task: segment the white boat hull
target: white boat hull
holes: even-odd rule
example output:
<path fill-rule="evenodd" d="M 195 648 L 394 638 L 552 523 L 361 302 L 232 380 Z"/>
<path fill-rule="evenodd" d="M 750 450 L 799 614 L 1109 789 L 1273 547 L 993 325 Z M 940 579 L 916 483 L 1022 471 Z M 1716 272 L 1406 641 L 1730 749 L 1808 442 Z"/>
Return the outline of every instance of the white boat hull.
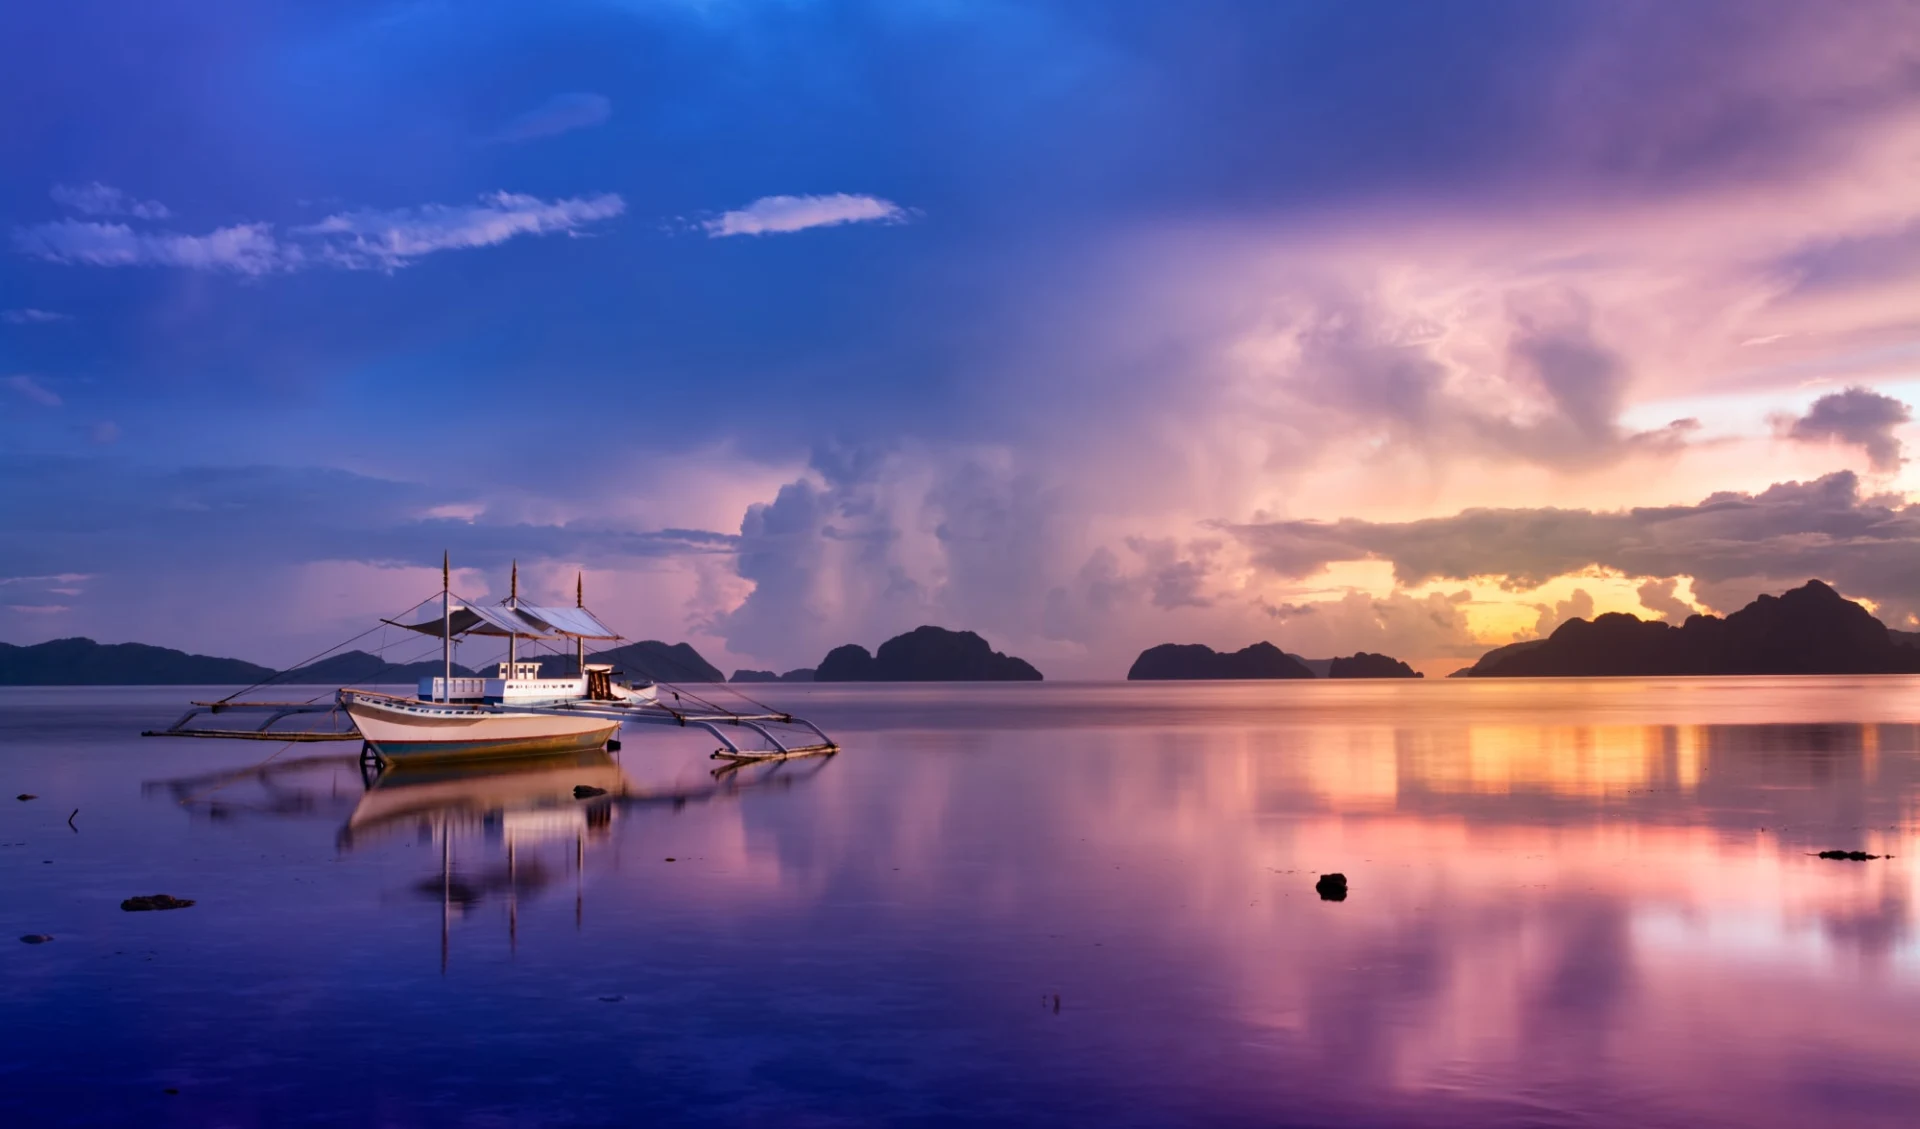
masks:
<path fill-rule="evenodd" d="M 603 747 L 619 728 L 619 723 L 602 717 L 571 717 L 546 714 L 501 713 L 474 705 L 417 701 L 343 689 L 339 702 L 353 720 L 363 739 L 386 759 L 411 761 L 436 758 L 506 757 L 593 750 Z"/>

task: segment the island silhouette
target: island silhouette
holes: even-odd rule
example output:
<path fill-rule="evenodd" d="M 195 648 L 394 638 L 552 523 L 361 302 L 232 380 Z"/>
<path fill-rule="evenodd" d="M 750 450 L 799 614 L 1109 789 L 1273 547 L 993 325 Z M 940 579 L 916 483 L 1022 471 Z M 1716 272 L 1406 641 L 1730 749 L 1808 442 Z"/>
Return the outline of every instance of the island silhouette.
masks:
<path fill-rule="evenodd" d="M 1920 634 L 1890 629 L 1865 608 L 1816 578 L 1778 596 L 1764 595 L 1725 617 L 1694 614 L 1678 625 L 1617 612 L 1568 620 L 1546 637 L 1496 647 L 1449 677 L 1535 677 L 1920 673 Z M 442 673 L 440 660 L 395 663 L 366 651 L 349 651 L 282 672 L 251 662 L 137 643 L 104 644 L 78 636 L 24 646 L 0 643 L 0 685 L 157 685 L 282 683 L 310 685 L 399 684 Z M 785 671 L 737 670 L 732 682 L 1039 681 L 1044 677 L 1030 662 L 994 650 L 980 634 L 926 625 L 888 639 L 874 653 L 855 643 L 836 647 L 815 667 Z M 1129 680 L 1418 678 L 1420 674 L 1398 658 L 1364 651 L 1331 659 L 1302 659 L 1264 641 L 1228 653 L 1200 644 L 1161 644 L 1142 651 L 1126 674 Z M 588 662 L 611 664 L 623 674 L 665 682 L 721 682 L 729 679 L 689 644 L 644 640 L 588 655 Z M 539 655 L 544 676 L 573 675 L 574 656 Z M 455 663 L 455 676 L 471 676 L 479 672 Z"/>
<path fill-rule="evenodd" d="M 814 671 L 815 682 L 910 681 L 1041 681 L 1044 675 L 1025 660 L 994 651 L 984 638 L 971 631 L 956 631 L 925 625 L 887 640 L 872 654 L 858 644 L 847 644 L 831 650 Z"/>

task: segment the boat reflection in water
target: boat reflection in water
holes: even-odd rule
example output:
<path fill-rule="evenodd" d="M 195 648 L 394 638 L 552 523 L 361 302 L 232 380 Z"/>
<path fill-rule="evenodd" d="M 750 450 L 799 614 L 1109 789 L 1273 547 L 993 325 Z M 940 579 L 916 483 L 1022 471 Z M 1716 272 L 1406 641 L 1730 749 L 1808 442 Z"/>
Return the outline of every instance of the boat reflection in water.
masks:
<path fill-rule="evenodd" d="M 710 771 L 702 783 L 644 787 L 633 782 L 612 755 L 603 749 L 579 753 L 421 765 L 396 763 L 382 770 L 366 767 L 366 789 L 336 837 L 342 853 L 407 836 L 439 846 L 439 874 L 416 883 L 412 889 L 441 904 L 441 966 L 448 960 L 452 921 L 492 896 L 505 900 L 510 948 L 516 946 L 520 897 L 534 896 L 553 886 L 557 875 L 572 873 L 576 929 L 581 925 L 590 845 L 609 840 L 616 822 L 647 808 L 678 809 L 688 804 L 729 797 L 751 788 L 790 785 L 818 773 L 832 757 L 821 756 L 799 761 L 733 763 Z M 456 867 L 456 839 L 504 851 L 504 862 L 494 866 Z"/>

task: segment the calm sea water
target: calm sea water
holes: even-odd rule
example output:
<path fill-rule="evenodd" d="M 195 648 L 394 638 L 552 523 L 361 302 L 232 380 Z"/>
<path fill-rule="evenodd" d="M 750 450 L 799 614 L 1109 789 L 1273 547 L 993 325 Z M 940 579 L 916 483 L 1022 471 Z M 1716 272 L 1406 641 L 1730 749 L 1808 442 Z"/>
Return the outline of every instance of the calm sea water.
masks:
<path fill-rule="evenodd" d="M 0 1124 L 13 1125 L 605 1126 L 610 1125 L 1912 1126 L 1920 1115 L 1920 937 L 1916 934 L 1920 679 L 1853 679 L 752 688 L 825 724 L 847 747 L 841 756 L 712 776 L 708 742 L 675 730 L 629 732 L 623 753 L 480 774 L 362 777 L 350 746 L 142 739 L 187 690 L 0 690 Z M 159 891 L 198 901 L 182 911 L 125 914 L 120 899 Z M 1349 876 L 1347 901 L 1320 901 L 1313 882 L 1328 870 Z M 1862 864 L 1813 857 L 1828 847 L 1896 856 Z M 576 802 L 580 782 L 612 794 Z"/>

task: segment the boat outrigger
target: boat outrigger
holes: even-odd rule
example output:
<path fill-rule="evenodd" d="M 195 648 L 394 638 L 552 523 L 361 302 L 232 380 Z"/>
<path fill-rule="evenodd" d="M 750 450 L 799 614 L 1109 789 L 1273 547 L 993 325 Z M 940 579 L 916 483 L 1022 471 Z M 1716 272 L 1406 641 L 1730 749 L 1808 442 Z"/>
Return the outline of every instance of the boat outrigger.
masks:
<path fill-rule="evenodd" d="M 583 586 L 577 582 L 574 607 L 534 606 L 519 602 L 516 564 L 507 601 L 494 605 L 459 600 L 450 589 L 450 562 L 443 557 L 443 586 L 437 616 L 422 621 L 382 620 L 383 624 L 442 639 L 441 674 L 420 678 L 415 697 L 345 686 L 334 692 L 332 701 L 275 702 L 240 699 L 245 690 L 216 701 L 197 701 L 172 727 L 145 735 L 301 741 L 362 740 L 364 756 L 384 763 L 583 752 L 609 746 L 621 725 L 635 723 L 701 728 L 722 742 L 713 758 L 742 762 L 834 753 L 839 746 L 812 722 L 764 706 L 720 683 L 756 711 L 722 708 L 689 686 L 622 677 L 612 663 L 587 663 L 587 641 L 613 642 L 622 638 L 585 608 Z M 471 635 L 506 639 L 507 656 L 494 677 L 454 676 L 453 642 Z M 573 642 L 575 675 L 543 678 L 540 661 L 520 661 L 520 642 Z M 262 712 L 267 717 L 252 730 L 193 725 L 199 717 Z M 273 727 L 287 717 L 329 715 L 332 727 L 289 731 Z M 737 738 L 743 730 L 753 735 L 744 742 Z"/>

